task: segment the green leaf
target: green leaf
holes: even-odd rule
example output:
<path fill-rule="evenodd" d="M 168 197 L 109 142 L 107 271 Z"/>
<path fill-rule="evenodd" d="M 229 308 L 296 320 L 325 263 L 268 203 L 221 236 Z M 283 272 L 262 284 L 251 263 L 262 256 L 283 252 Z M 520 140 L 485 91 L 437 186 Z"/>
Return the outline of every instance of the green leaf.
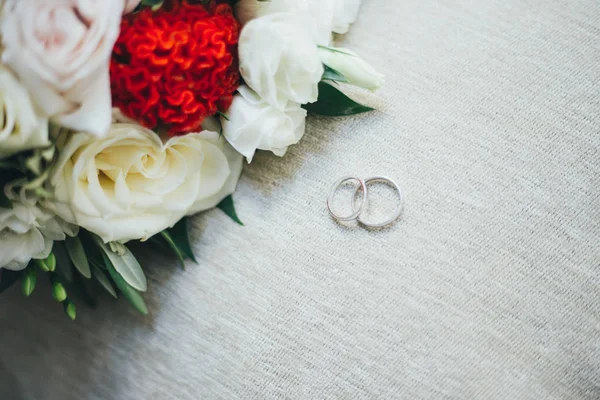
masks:
<path fill-rule="evenodd" d="M 70 258 L 73 264 L 76 268 L 85 278 L 90 279 L 91 277 L 91 272 L 88 260 L 82 243 L 78 236 L 72 238 L 68 236 L 65 241 L 65 247 Z"/>
<path fill-rule="evenodd" d="M 70 258 L 65 247 L 66 246 L 64 242 L 54 242 L 53 250 L 52 251 L 56 258 L 56 271 L 61 277 L 65 282 L 71 283 L 73 280 L 73 266 Z"/>
<path fill-rule="evenodd" d="M 92 265 L 93 275 L 101 286 L 113 297 L 117 300 L 117 294 L 115 290 L 110 282 L 109 278 L 104 273 L 101 269 L 94 265 Z"/>
<path fill-rule="evenodd" d="M 347 78 L 342 74 L 334 69 L 326 65 L 324 65 L 324 72 L 322 78 L 322 80 L 328 80 L 340 82 L 348 82 Z"/>
<path fill-rule="evenodd" d="M 69 296 L 73 295 L 90 307 L 94 309 L 97 305 L 95 289 L 93 281 L 86 279 L 80 274 L 75 274 L 74 277 L 73 284 L 68 287 Z"/>
<path fill-rule="evenodd" d="M 197 262 L 190 243 L 188 231 L 188 218 L 184 217 L 172 228 L 168 230 L 174 242 L 181 251 L 183 255 L 195 262 Z"/>
<path fill-rule="evenodd" d="M 0 267 L 0 294 L 12 286 L 20 277 L 24 271 L 16 271 L 8 270 Z"/>
<path fill-rule="evenodd" d="M 227 214 L 231 219 L 237 223 L 242 226 L 244 226 L 244 225 L 237 215 L 234 205 L 233 198 L 230 194 L 222 202 L 217 205 L 217 207 Z"/>
<path fill-rule="evenodd" d="M 103 252 L 104 255 L 107 256 L 115 270 L 119 273 L 127 283 L 135 289 L 143 292 L 147 290 L 147 281 L 143 271 L 139 263 L 135 257 L 127 247 L 123 246 L 124 254 L 120 255 L 114 252 L 98 237 L 94 236 L 97 244 Z"/>
<path fill-rule="evenodd" d="M 351 99 L 338 89 L 327 83 L 323 82 L 319 82 L 319 96 L 317 102 L 308 104 L 302 106 L 310 113 L 326 116 L 346 116 L 372 111 L 375 109 L 360 104 Z"/>
<path fill-rule="evenodd" d="M 160 234 L 179 259 L 181 264 L 181 268 L 185 269 L 185 260 L 184 256 L 182 252 L 178 247 L 171 236 L 168 231 L 164 230 Z"/>
<path fill-rule="evenodd" d="M 142 0 L 141 5 L 151 7 L 153 11 L 155 11 L 159 9 L 163 4 L 164 0 Z"/>
<path fill-rule="evenodd" d="M 332 47 L 320 45 L 316 46 L 321 49 L 324 49 L 333 52 L 355 57 L 356 55 L 351 53 L 347 51 L 344 50 L 346 49 Z"/>
<path fill-rule="evenodd" d="M 111 261 L 106 254 L 103 254 L 103 258 L 106 266 L 112 279 L 115 283 L 118 289 L 122 292 L 124 296 L 130 303 L 135 309 L 144 315 L 148 315 L 148 310 L 143 298 L 139 292 L 129 285 L 117 271 L 114 267 Z"/>

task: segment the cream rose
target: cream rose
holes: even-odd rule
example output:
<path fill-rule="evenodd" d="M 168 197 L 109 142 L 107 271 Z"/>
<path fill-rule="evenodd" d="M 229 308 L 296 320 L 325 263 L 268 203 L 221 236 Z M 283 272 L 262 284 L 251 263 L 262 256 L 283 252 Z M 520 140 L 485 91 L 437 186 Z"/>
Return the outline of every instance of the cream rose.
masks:
<path fill-rule="evenodd" d="M 240 71 L 247 85 L 253 89 L 256 93 L 275 108 L 282 110 L 286 108 L 289 101 L 301 104 L 316 102 L 318 95 L 318 83 L 321 79 L 323 72 L 323 67 L 317 52 L 317 45 L 311 38 L 305 27 L 290 13 L 276 13 L 257 18 L 249 22 L 242 30 L 239 41 Z"/>
<path fill-rule="evenodd" d="M 98 235 L 106 242 L 116 241 L 121 242 L 138 239 L 145 240 L 178 222 L 183 216 L 212 207 L 234 190 L 241 171 L 241 155 L 236 156 L 219 134 L 208 131 L 171 138 L 164 144 L 155 133 L 136 124 L 119 122 L 112 124 L 106 137 L 99 139 L 84 133 L 77 133 L 66 138 L 59 138 L 59 159 L 51 172 L 51 182 L 56 199 L 54 208 L 59 216 Z"/>
<path fill-rule="evenodd" d="M 48 129 L 48 119 L 39 115 L 32 104 L 30 97 L 27 91 L 16 79 L 8 69 L 0 65 L 0 160 L 21 151 L 50 145 Z"/>
<path fill-rule="evenodd" d="M 256 150 L 268 150 L 279 156 L 283 156 L 287 150 L 288 146 L 298 143 L 305 131 L 306 110 L 302 109 L 298 103 L 289 102 L 284 110 L 277 109 L 265 102 L 254 92 L 246 86 L 240 86 L 228 113 L 228 118 L 222 118 L 223 133 L 231 145 L 251 162 Z"/>
<path fill-rule="evenodd" d="M 42 259 L 47 258 L 52 248 L 53 242 L 64 240 L 67 234 L 72 237 L 77 233 L 77 228 L 68 224 L 40 205 L 37 199 L 25 198 L 24 194 L 20 196 L 13 196 L 9 195 L 13 201 L 12 209 L 0 208 L 0 267 L 12 270 L 20 270 L 26 267 L 31 259 Z"/>
<path fill-rule="evenodd" d="M 101 136 L 107 131 L 111 120 L 111 101 L 109 75 L 109 61 L 113 46 L 119 32 L 120 21 L 124 8 L 124 0 L 5 0 L 0 17 L 0 29 L 4 48 L 2 59 L 18 76 L 42 111 L 58 123 L 67 127 Z"/>

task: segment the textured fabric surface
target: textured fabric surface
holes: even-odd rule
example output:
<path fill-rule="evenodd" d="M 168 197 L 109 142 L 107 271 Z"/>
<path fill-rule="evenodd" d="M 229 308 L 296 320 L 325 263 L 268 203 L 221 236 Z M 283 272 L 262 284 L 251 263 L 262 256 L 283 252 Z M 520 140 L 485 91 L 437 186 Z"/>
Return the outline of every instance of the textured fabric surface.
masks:
<path fill-rule="evenodd" d="M 41 284 L 31 299 L 23 300 L 17 287 L 0 297 L 0 399 L 600 399 L 600 4 L 597 0 L 366 0 L 359 21 L 341 43 L 364 55 L 388 77 L 385 87 L 376 94 L 350 89 L 353 96 L 380 109 L 375 113 L 347 119 L 310 118 L 306 138 L 282 159 L 262 153 L 246 169 L 235 199 L 245 227 L 238 227 L 217 209 L 193 219 L 192 234 L 200 263 L 181 271 L 173 258 L 147 255 L 150 317 L 140 317 L 124 302 L 104 298 L 96 311 L 80 307 L 78 321 L 70 323 L 50 297 L 48 284 Z M 404 218 L 391 229 L 374 232 L 338 225 L 329 218 L 324 203 L 329 187 L 338 176 L 385 174 L 398 179 L 407 197 Z"/>

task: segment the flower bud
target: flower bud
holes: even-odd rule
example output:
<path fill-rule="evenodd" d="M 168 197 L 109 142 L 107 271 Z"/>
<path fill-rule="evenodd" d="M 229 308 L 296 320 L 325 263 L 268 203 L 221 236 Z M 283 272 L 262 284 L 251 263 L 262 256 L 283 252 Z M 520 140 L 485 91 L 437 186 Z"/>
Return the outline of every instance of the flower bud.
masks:
<path fill-rule="evenodd" d="M 341 74 L 346 78 L 349 84 L 371 90 L 378 89 L 384 82 L 384 76 L 377 71 L 355 53 L 349 50 L 342 48 L 335 48 L 319 46 L 319 55 L 323 63 Z"/>
<path fill-rule="evenodd" d="M 76 320 L 76 307 L 74 303 L 69 300 L 67 300 L 63 302 L 63 306 L 65 314 L 72 320 Z"/>
<path fill-rule="evenodd" d="M 52 294 L 54 298 L 57 302 L 62 302 L 66 300 L 67 298 L 67 294 L 66 290 L 63 285 L 59 282 L 54 282 L 52 286 Z"/>
<path fill-rule="evenodd" d="M 45 260 L 41 259 L 37 259 L 33 260 L 34 264 L 43 271 L 45 272 L 49 272 L 50 270 L 46 264 Z"/>
<path fill-rule="evenodd" d="M 25 297 L 29 297 L 33 292 L 36 286 L 37 279 L 36 274 L 34 269 L 28 269 L 25 273 L 23 277 L 22 284 L 22 292 Z"/>
<path fill-rule="evenodd" d="M 44 262 L 50 272 L 54 272 L 56 269 L 56 258 L 54 254 L 52 253 L 50 253 L 48 257 L 44 260 Z"/>

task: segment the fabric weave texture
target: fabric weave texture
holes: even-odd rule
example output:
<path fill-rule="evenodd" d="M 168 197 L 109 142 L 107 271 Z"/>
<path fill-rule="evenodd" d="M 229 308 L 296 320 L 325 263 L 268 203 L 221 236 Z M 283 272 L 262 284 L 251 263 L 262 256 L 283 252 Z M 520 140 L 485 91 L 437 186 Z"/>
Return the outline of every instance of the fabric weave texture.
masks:
<path fill-rule="evenodd" d="M 32 298 L 24 301 L 17 286 L 0 297 L 0 399 L 181 399 L 599 399 L 600 393 L 600 4 L 597 0 L 365 0 L 357 24 L 338 43 L 361 54 L 387 76 L 385 86 L 377 93 L 349 89 L 348 93 L 379 111 L 351 118 L 309 118 L 306 137 L 282 159 L 261 152 L 246 168 L 234 200 L 245 227 L 236 226 L 218 209 L 193 218 L 192 235 L 199 263 L 181 271 L 173 257 L 148 255 L 142 259 L 149 276 L 148 302 L 153 314 L 146 318 L 136 314 L 124 300 L 114 304 L 105 296 L 96 310 L 79 309 L 76 323 L 69 322 L 51 299 L 49 286 L 41 281 Z M 330 185 L 339 177 L 351 174 L 366 176 L 385 174 L 398 180 L 407 197 L 403 220 L 386 231 L 371 231 L 335 224 L 324 206 Z"/>

